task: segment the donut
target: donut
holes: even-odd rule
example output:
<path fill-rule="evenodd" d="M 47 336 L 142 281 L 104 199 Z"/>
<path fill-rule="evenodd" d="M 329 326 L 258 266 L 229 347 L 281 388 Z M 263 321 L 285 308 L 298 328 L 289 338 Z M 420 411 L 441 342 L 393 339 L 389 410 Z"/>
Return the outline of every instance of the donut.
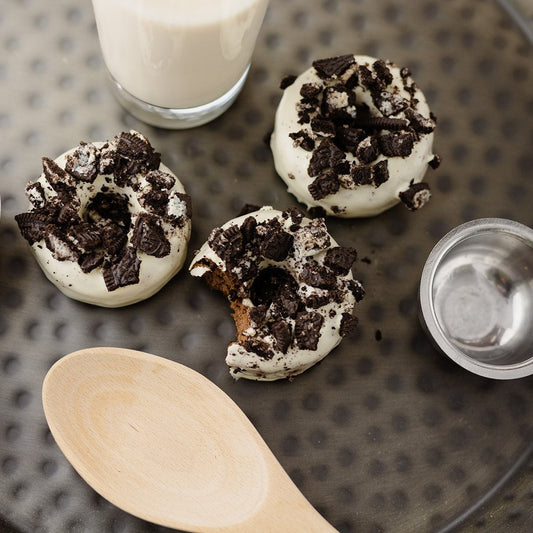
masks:
<path fill-rule="evenodd" d="M 29 210 L 15 217 L 22 235 L 29 243 L 37 261 L 47 278 L 61 291 L 70 298 L 102 307 L 117 307 L 129 305 L 150 297 L 162 288 L 184 265 L 191 228 L 191 200 L 178 179 L 161 161 L 161 155 L 154 150 L 147 138 L 137 131 L 122 132 L 110 142 L 84 142 L 53 160 L 47 157 L 42 158 L 43 172 L 37 180 L 27 184 L 25 191 L 30 203 Z"/>
<path fill-rule="evenodd" d="M 390 208 L 401 201 L 412 211 L 426 204 L 431 194 L 428 185 L 422 181 L 428 166 L 436 168 L 441 161 L 432 151 L 435 121 L 423 94 L 411 77 L 409 69 L 401 69 L 389 61 L 352 54 L 314 61 L 311 68 L 297 76 L 287 76 L 282 81 L 283 94 L 276 111 L 274 128 L 270 141 L 276 171 L 288 187 L 288 191 L 311 209 L 323 210 L 326 215 L 349 218 L 374 216 Z"/>
<path fill-rule="evenodd" d="M 308 219 L 296 208 L 280 211 L 267 206 L 253 211 L 249 207 L 245 213 L 213 230 L 207 240 L 196 253 L 189 268 L 192 275 L 203 279 L 211 288 L 221 291 L 229 300 L 237 330 L 237 340 L 228 345 L 226 362 L 233 377 L 264 381 L 271 381 L 291 377 L 301 373 L 324 358 L 357 324 L 357 318 L 352 314 L 356 303 L 364 296 L 363 284 L 354 279 L 351 269 L 356 257 L 356 249 L 339 246 L 329 234 L 323 218 Z"/>

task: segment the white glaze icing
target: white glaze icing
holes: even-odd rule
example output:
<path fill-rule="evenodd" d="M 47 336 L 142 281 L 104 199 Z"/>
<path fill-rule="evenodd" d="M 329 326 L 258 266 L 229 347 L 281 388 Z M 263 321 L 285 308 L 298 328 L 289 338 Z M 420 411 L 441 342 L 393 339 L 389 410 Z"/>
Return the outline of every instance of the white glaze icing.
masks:
<path fill-rule="evenodd" d="M 76 261 L 59 259 L 57 250 L 55 255 L 47 248 L 43 239 L 32 244 L 31 248 L 46 277 L 62 292 L 68 297 L 87 303 L 104 307 L 119 307 L 129 305 L 150 297 L 160 290 L 182 267 L 186 258 L 187 246 L 191 230 L 191 222 L 189 218 L 180 228 L 163 220 L 161 225 L 170 244 L 170 253 L 163 257 L 155 257 L 137 250 L 137 256 L 140 260 L 139 282 L 109 291 L 104 281 L 101 266 L 84 273 Z M 148 212 L 139 202 L 139 195 L 148 184 L 142 173 L 137 175 L 138 192 L 128 185 L 121 187 L 115 184 L 112 175 L 97 175 L 93 183 L 77 182 L 76 193 L 81 203 L 79 213 L 82 218 L 88 204 L 95 195 L 103 189 L 127 196 L 132 220 L 127 238 L 130 245 L 136 215 Z M 162 164 L 158 169 L 173 176 L 176 180 L 169 194 L 185 192 L 182 184 L 169 168 Z M 37 181 L 43 188 L 47 199 L 57 195 L 42 173 Z M 67 157 L 75 151 L 76 147 L 59 156 L 55 161 L 64 170 Z M 175 197 L 168 207 L 180 213 L 185 209 Z M 94 142 L 97 148 L 104 146 L 105 142 Z M 38 201 L 34 196 L 32 204 Z"/>
<path fill-rule="evenodd" d="M 351 315 L 355 305 L 355 296 L 346 284 L 354 278 L 351 269 L 346 275 L 337 275 L 337 286 L 342 294 L 342 301 L 328 303 L 314 310 L 324 317 L 317 348 L 313 350 L 299 348 L 294 341 L 285 354 L 277 349 L 274 337 L 268 334 L 260 337 L 272 350 L 274 356 L 267 358 L 248 350 L 240 343 L 235 342 L 228 345 L 226 361 L 234 378 L 242 377 L 255 380 L 270 381 L 297 375 L 309 368 L 321 360 L 339 344 L 342 338 L 340 331 L 343 312 Z M 320 249 L 314 248 L 306 237 L 307 233 L 300 230 L 293 233 L 290 228 L 294 224 L 289 217 L 284 219 L 281 212 L 267 205 L 256 212 L 238 217 L 225 223 L 221 228 L 225 231 L 232 226 L 241 227 L 244 221 L 251 216 L 259 223 L 275 219 L 279 220 L 284 230 L 294 234 L 294 254 L 290 254 L 285 260 L 278 262 L 263 258 L 260 265 L 260 271 L 268 267 L 279 267 L 290 273 L 298 283 L 298 295 L 303 297 L 326 294 L 326 290 L 310 286 L 299 279 L 303 261 L 312 258 L 322 266 L 327 249 L 339 246 L 329 234 L 329 245 L 322 239 Z M 215 265 L 220 272 L 228 274 L 226 263 L 207 241 L 194 256 L 190 266 L 190 272 L 193 276 L 201 277 L 213 269 L 205 264 Z M 251 282 L 240 286 L 239 301 L 243 306 L 250 308 L 255 307 L 249 295 Z M 327 231 L 323 219 L 310 220 L 304 217 L 301 223 L 303 229 L 313 224 L 319 231 Z M 252 323 L 242 336 L 253 338 L 259 333 Z M 289 325 L 294 329 L 294 318 L 287 318 Z M 359 282 L 354 282 L 360 287 Z"/>
<path fill-rule="evenodd" d="M 300 89 L 306 83 L 324 83 L 317 74 L 315 69 L 311 67 L 300 75 L 290 86 L 285 89 L 275 115 L 275 127 L 271 137 L 271 145 L 276 171 L 287 185 L 289 192 L 308 207 L 320 206 L 330 215 L 349 218 L 374 216 L 396 205 L 400 201 L 399 194 L 408 189 L 411 183 L 421 182 L 426 172 L 429 162 L 435 157 L 432 150 L 434 133 L 423 134 L 414 145 L 411 155 L 407 157 L 386 157 L 381 154 L 372 164 L 388 159 L 389 180 L 377 187 L 372 184 L 359 185 L 356 189 L 339 188 L 338 192 L 319 200 L 314 200 L 308 189 L 313 180 L 307 172 L 312 153 L 295 144 L 288 134 L 303 130 L 312 134 L 309 124 L 303 125 L 299 122 L 297 103 L 301 100 Z M 404 82 L 397 67 L 387 63 L 394 79 L 387 89 L 397 90 L 399 95 L 409 100 L 411 95 L 404 89 Z M 359 85 L 355 89 L 357 104 L 367 104 L 374 116 L 383 116 L 375 106 L 369 92 Z M 426 118 L 430 118 L 430 110 L 424 95 L 417 86 L 414 96 L 419 102 L 414 110 Z M 371 57 L 356 55 L 355 60 L 357 65 L 371 66 L 377 59 Z M 350 153 L 346 153 L 346 159 L 351 162 L 357 159 Z M 404 112 L 390 116 L 396 118 L 405 118 Z"/>

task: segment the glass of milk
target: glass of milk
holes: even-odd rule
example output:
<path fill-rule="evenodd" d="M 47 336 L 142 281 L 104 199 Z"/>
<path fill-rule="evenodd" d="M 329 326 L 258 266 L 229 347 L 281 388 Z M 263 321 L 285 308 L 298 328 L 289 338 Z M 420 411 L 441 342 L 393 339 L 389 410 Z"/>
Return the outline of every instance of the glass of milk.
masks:
<path fill-rule="evenodd" d="M 92 0 L 103 57 L 112 82 L 113 91 L 121 104 L 137 118 L 155 126 L 177 129 L 195 127 L 210 121 L 223 113 L 235 100 L 245 82 L 256 40 L 267 8 L 268 0 Z"/>

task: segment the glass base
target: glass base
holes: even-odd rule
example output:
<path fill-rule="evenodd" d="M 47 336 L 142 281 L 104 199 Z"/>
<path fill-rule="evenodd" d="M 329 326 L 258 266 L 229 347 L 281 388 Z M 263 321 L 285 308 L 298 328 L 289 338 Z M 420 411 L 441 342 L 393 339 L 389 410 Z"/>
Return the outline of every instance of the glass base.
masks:
<path fill-rule="evenodd" d="M 243 87 L 250 67 L 248 66 L 244 73 L 235 85 L 227 92 L 212 102 L 200 106 L 189 108 L 169 108 L 153 105 L 137 98 L 130 93 L 109 73 L 112 91 L 119 103 L 136 118 L 153 126 L 169 129 L 184 129 L 196 127 L 212 121 L 226 111 L 233 103 Z"/>

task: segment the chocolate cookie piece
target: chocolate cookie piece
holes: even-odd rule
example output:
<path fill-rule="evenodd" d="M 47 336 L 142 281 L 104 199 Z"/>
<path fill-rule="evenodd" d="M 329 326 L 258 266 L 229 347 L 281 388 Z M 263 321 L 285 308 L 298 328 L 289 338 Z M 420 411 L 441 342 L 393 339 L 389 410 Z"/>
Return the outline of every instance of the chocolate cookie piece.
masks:
<path fill-rule="evenodd" d="M 303 98 L 303 99 L 308 101 L 312 100 L 318 104 L 318 100 L 314 100 L 321 94 L 322 88 L 323 90 L 323 85 L 316 83 L 306 83 L 302 85 L 300 90 L 300 94 Z"/>
<path fill-rule="evenodd" d="M 287 75 L 281 80 L 280 85 L 280 89 L 284 90 L 288 87 L 293 84 L 297 77 L 296 75 Z"/>
<path fill-rule="evenodd" d="M 254 217 L 248 216 L 244 221 L 241 227 L 241 233 L 243 237 L 244 241 L 244 245 L 253 246 L 257 238 L 256 227 L 257 229 L 257 222 Z M 255 246 L 254 249 L 255 252 Z"/>
<path fill-rule="evenodd" d="M 435 155 L 429 162 L 428 164 L 431 168 L 435 169 L 439 167 L 441 163 L 441 159 L 439 155 Z"/>
<path fill-rule="evenodd" d="M 125 228 L 110 220 L 101 220 L 96 223 L 102 239 L 102 246 L 106 254 L 106 260 L 109 262 L 115 262 L 121 257 L 123 250 L 127 243 L 127 233 Z"/>
<path fill-rule="evenodd" d="M 66 233 L 56 226 L 49 225 L 46 227 L 45 238 L 46 247 L 51 251 L 53 257 L 59 261 L 77 261 L 79 255 L 76 248 L 68 237 Z"/>
<path fill-rule="evenodd" d="M 279 228 L 265 236 L 260 245 L 260 249 L 262 254 L 265 258 L 280 262 L 286 259 L 293 244 L 294 236 Z"/>
<path fill-rule="evenodd" d="M 357 280 L 353 279 L 348 281 L 347 284 L 350 290 L 354 296 L 356 301 L 357 302 L 361 301 L 364 297 L 365 295 L 365 291 L 363 285 Z"/>
<path fill-rule="evenodd" d="M 162 190 L 169 190 L 173 188 L 176 182 L 176 178 L 170 174 L 161 170 L 157 169 L 158 170 L 151 170 L 146 174 L 145 179 L 149 183 L 155 188 Z"/>
<path fill-rule="evenodd" d="M 313 138 L 309 134 L 303 130 L 289 134 L 290 138 L 293 139 L 295 146 L 300 146 L 305 150 L 311 152 L 315 147 L 315 142 Z"/>
<path fill-rule="evenodd" d="M 155 151 L 147 139 L 140 135 L 129 132 L 123 132 L 118 139 L 116 145 L 117 158 L 114 170 L 114 176 L 116 184 L 120 186 L 125 186 L 136 174 L 158 169 L 161 162 L 161 154 Z"/>
<path fill-rule="evenodd" d="M 74 194 L 76 182 L 74 178 L 67 172 L 63 169 L 53 160 L 47 157 L 43 157 L 42 162 L 43 172 L 46 179 L 50 185 L 58 194 L 65 193 L 70 195 Z"/>
<path fill-rule="evenodd" d="M 408 107 L 410 104 L 410 102 L 397 93 L 385 91 L 381 91 L 375 99 L 375 104 L 384 117 L 389 117 L 389 116 L 398 114 Z"/>
<path fill-rule="evenodd" d="M 372 67 L 377 76 L 381 81 L 382 85 L 386 86 L 391 84 L 393 80 L 393 76 L 385 61 L 382 59 L 378 59 L 373 63 Z"/>
<path fill-rule="evenodd" d="M 137 284 L 139 281 L 139 274 L 141 261 L 139 259 L 134 248 L 128 246 L 119 261 L 111 265 L 104 268 L 103 273 L 104 280 L 107 288 L 110 292 L 122 287 L 133 284 Z"/>
<path fill-rule="evenodd" d="M 47 200 L 45 191 L 41 183 L 37 182 L 29 182 L 25 189 L 25 193 L 33 208 L 36 209 L 44 208 Z"/>
<path fill-rule="evenodd" d="M 155 170 L 159 168 L 160 164 L 160 154 L 155 151 L 147 139 L 143 136 L 139 134 L 130 132 L 122 132 L 118 139 L 116 151 L 119 155 L 132 161 L 136 161 L 145 165 L 147 170 Z"/>
<path fill-rule="evenodd" d="M 303 266 L 300 276 L 300 281 L 309 285 L 312 287 L 323 289 L 333 289 L 336 284 L 336 276 L 329 268 L 322 266 L 314 262 L 309 262 Z"/>
<path fill-rule="evenodd" d="M 313 152 L 308 169 L 308 173 L 310 177 L 315 177 L 321 174 L 324 170 L 333 168 L 344 161 L 344 152 L 339 149 L 330 139 L 326 138 L 321 140 L 320 144 L 318 146 Z"/>
<path fill-rule="evenodd" d="M 404 158 L 409 156 L 413 149 L 415 141 L 415 135 L 409 132 L 403 132 L 394 132 L 383 134 L 379 138 L 379 145 L 381 153 L 387 157 L 400 157 Z"/>
<path fill-rule="evenodd" d="M 98 224 L 83 221 L 69 228 L 69 233 L 70 237 L 77 247 L 83 254 L 94 250 L 103 244 L 102 233 Z"/>
<path fill-rule="evenodd" d="M 380 161 L 371 167 L 372 175 L 373 182 L 376 187 L 378 187 L 384 183 L 389 179 L 388 162 L 386 159 Z"/>
<path fill-rule="evenodd" d="M 299 124 L 307 124 L 311 121 L 311 117 L 316 113 L 319 108 L 319 103 L 318 99 L 314 98 L 310 99 L 302 98 L 297 105 L 297 111 L 299 119 Z"/>
<path fill-rule="evenodd" d="M 31 245 L 39 241 L 44 238 L 46 231 L 46 227 L 48 223 L 48 217 L 45 213 L 38 211 L 31 211 L 15 215 L 15 219 L 18 225 L 20 231 L 24 239 Z"/>
<path fill-rule="evenodd" d="M 361 141 L 366 138 L 367 134 L 360 128 L 351 127 L 346 125 L 341 126 L 343 127 L 337 129 L 336 134 L 336 143 L 340 149 L 350 153 L 356 156 L 356 151 Z"/>
<path fill-rule="evenodd" d="M 351 53 L 346 55 L 317 60 L 312 63 L 312 65 L 321 79 L 338 79 L 349 67 L 355 63 L 355 58 Z"/>
<path fill-rule="evenodd" d="M 298 347 L 305 350 L 316 350 L 319 342 L 321 328 L 324 321 L 324 317 L 320 313 L 311 311 L 306 311 L 298 314 L 295 321 L 295 325 L 294 334 Z"/>
<path fill-rule="evenodd" d="M 209 243 L 221 258 L 225 261 L 229 268 L 233 267 L 234 261 L 243 253 L 243 237 L 239 228 L 235 224 L 224 230 L 217 231 L 212 233 L 209 239 Z"/>
<path fill-rule="evenodd" d="M 406 129 L 410 123 L 407 120 L 398 118 L 379 116 L 371 116 L 367 114 L 361 115 L 356 118 L 355 124 L 366 131 L 371 133 L 377 130 L 379 131 L 384 130 L 394 131 Z"/>
<path fill-rule="evenodd" d="M 99 151 L 94 144 L 85 142 L 82 141 L 72 154 L 68 155 L 66 159 L 65 170 L 70 174 L 79 180 L 91 183 L 95 180 L 99 172 L 99 163 L 100 155 Z"/>
<path fill-rule="evenodd" d="M 335 121 L 338 125 L 350 122 L 356 118 L 357 112 L 355 93 L 347 88 L 342 84 L 326 87 L 323 92 L 321 107 L 322 115 Z"/>
<path fill-rule="evenodd" d="M 378 139 L 374 136 L 368 136 L 360 142 L 357 148 L 356 152 L 356 156 L 360 163 L 364 164 L 368 164 L 374 161 L 378 157 L 380 153 Z"/>
<path fill-rule="evenodd" d="M 433 132 L 435 128 L 435 122 L 431 118 L 427 118 L 413 110 L 414 109 L 410 108 L 405 109 L 405 116 L 408 121 L 410 126 L 414 131 L 418 133 L 427 134 Z"/>
<path fill-rule="evenodd" d="M 350 175 L 355 185 L 367 185 L 372 183 L 372 169 L 369 165 L 364 165 L 352 164 Z"/>
<path fill-rule="evenodd" d="M 354 248 L 350 248 L 337 246 L 327 250 L 324 260 L 324 264 L 330 268 L 336 273 L 342 275 L 346 275 L 352 267 L 357 257 L 357 252 Z"/>
<path fill-rule="evenodd" d="M 77 224 L 80 220 L 79 212 L 81 207 L 81 202 L 79 198 L 75 196 L 65 198 L 64 202 L 58 206 L 57 215 L 57 223 L 61 225 Z"/>
<path fill-rule="evenodd" d="M 368 66 L 364 65 L 358 65 L 358 77 L 360 85 L 368 90 L 374 98 L 378 95 L 383 87 L 383 83 L 381 81 L 377 76 Z"/>
<path fill-rule="evenodd" d="M 314 133 L 318 134 L 323 137 L 335 137 L 336 133 L 335 125 L 333 121 L 326 118 L 320 117 L 315 117 L 311 119 L 310 126 Z"/>
<path fill-rule="evenodd" d="M 274 351 L 264 342 L 260 339 L 255 338 L 253 339 L 247 340 L 242 343 L 243 348 L 247 351 L 257 354 L 261 358 L 265 360 L 270 360 L 274 355 Z"/>
<path fill-rule="evenodd" d="M 265 323 L 269 306 L 265 304 L 256 305 L 249 310 L 248 315 L 252 326 L 257 327 L 261 326 Z"/>
<path fill-rule="evenodd" d="M 342 319 L 340 328 L 340 332 L 341 336 L 345 337 L 345 336 L 349 335 L 355 331 L 358 325 L 358 318 L 355 316 L 348 313 L 342 313 Z"/>
<path fill-rule="evenodd" d="M 98 251 L 85 254 L 82 254 L 78 260 L 78 263 L 81 269 L 85 273 L 89 273 L 103 264 L 105 257 L 105 252 L 102 250 Z"/>
<path fill-rule="evenodd" d="M 132 246 L 138 249 L 139 251 L 158 258 L 167 256 L 170 252 L 170 243 L 166 237 L 160 223 L 159 219 L 153 216 L 146 214 L 142 214 L 137 216 L 134 226 L 131 242 Z"/>
<path fill-rule="evenodd" d="M 331 244 L 331 238 L 327 230 L 324 218 L 316 218 L 309 223 L 309 224 L 296 229 L 294 236 L 294 245 L 299 255 L 306 257 L 317 253 L 328 248 Z"/>
<path fill-rule="evenodd" d="M 293 224 L 291 228 L 292 231 L 297 231 L 300 226 L 302 221 L 305 215 L 300 208 L 296 207 L 291 207 L 282 212 L 282 217 L 285 219 L 290 218 Z"/>
<path fill-rule="evenodd" d="M 139 196 L 139 202 L 146 210 L 161 216 L 165 215 L 169 202 L 169 195 L 168 191 L 155 187 L 150 187 L 148 190 Z"/>
<path fill-rule="evenodd" d="M 118 155 L 116 149 L 116 142 L 106 142 L 100 147 L 99 168 L 98 170 L 99 174 L 104 175 L 113 174 L 114 169 L 117 163 Z"/>
<path fill-rule="evenodd" d="M 308 188 L 311 195 L 315 200 L 319 200 L 335 193 L 340 189 L 340 182 L 337 174 L 333 169 L 328 169 L 320 175 L 310 184 Z"/>
<path fill-rule="evenodd" d="M 168 196 L 168 201 L 164 218 L 166 220 L 180 228 L 184 226 L 192 217 L 192 199 L 189 194 L 173 191 Z"/>
<path fill-rule="evenodd" d="M 429 200 L 431 196 L 429 185 L 423 182 L 412 184 L 408 189 L 400 193 L 400 199 L 411 212 L 419 209 L 425 205 Z"/>
<path fill-rule="evenodd" d="M 274 337 L 276 342 L 276 346 L 282 354 L 286 354 L 292 342 L 292 334 L 291 327 L 285 320 L 279 320 L 270 325 L 270 332 Z"/>

